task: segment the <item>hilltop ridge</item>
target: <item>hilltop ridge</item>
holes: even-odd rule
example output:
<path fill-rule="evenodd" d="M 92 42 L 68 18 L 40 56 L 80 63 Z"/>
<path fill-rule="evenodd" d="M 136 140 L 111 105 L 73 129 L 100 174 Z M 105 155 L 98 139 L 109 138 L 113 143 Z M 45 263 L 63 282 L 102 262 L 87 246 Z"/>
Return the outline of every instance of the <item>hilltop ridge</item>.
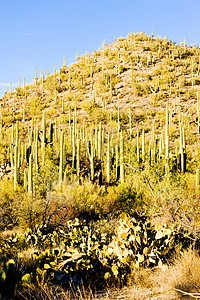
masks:
<path fill-rule="evenodd" d="M 98 108 L 106 108 L 107 112 L 115 111 L 119 105 L 123 110 L 128 110 L 130 105 L 136 111 L 142 109 L 146 110 L 149 109 L 164 108 L 167 100 L 172 106 L 180 105 L 180 109 L 182 113 L 188 113 L 188 105 L 191 107 L 195 102 L 200 82 L 199 78 L 200 64 L 199 59 L 200 51 L 198 47 L 192 48 L 185 45 L 180 46 L 175 44 L 165 38 L 163 39 L 149 37 L 143 33 L 138 34 L 131 34 L 126 38 L 120 38 L 114 43 L 110 45 L 106 45 L 102 50 L 95 51 L 93 55 L 89 54 L 77 58 L 75 63 L 68 67 L 64 64 L 59 71 L 55 70 L 55 74 L 44 76 L 44 84 L 41 78 L 36 78 L 35 82 L 35 86 L 31 85 L 24 88 L 17 88 L 15 92 L 10 92 L 2 98 L 2 102 L 12 106 L 15 101 L 15 114 L 19 117 L 21 106 L 25 105 L 32 114 L 36 116 L 44 109 L 54 118 L 59 116 L 63 110 L 63 101 L 65 113 L 73 110 L 76 102 L 77 108 L 84 115 L 88 117 L 92 110 L 98 111 Z M 185 100 L 191 101 L 186 106 Z"/>

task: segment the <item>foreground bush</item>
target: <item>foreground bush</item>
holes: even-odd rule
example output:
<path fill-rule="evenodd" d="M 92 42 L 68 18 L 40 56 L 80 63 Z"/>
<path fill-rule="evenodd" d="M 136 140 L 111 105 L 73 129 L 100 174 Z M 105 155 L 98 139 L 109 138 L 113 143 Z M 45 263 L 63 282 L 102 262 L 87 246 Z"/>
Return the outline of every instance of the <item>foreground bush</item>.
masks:
<path fill-rule="evenodd" d="M 99 225 L 80 220 L 76 218 L 67 222 L 67 226 L 60 228 L 49 227 L 45 224 L 40 225 L 36 225 L 34 229 L 29 229 L 25 234 L 6 238 L 0 242 L 2 242 L 5 263 L 2 263 L 2 271 L 0 276 L 1 284 L 1 293 L 5 292 L 5 285 L 9 285 L 10 278 L 8 275 L 8 262 L 5 258 L 13 255 L 12 266 L 15 270 L 14 274 L 15 280 L 11 279 L 20 288 L 27 284 L 35 284 L 42 281 L 51 284 L 69 288 L 71 283 L 76 290 L 82 284 L 93 289 L 101 289 L 107 286 L 121 286 L 125 284 L 133 268 L 137 269 L 141 267 L 151 267 L 162 263 L 174 253 L 177 246 L 187 247 L 190 241 L 186 232 L 183 232 L 181 228 L 175 227 L 169 228 L 159 224 L 153 225 L 147 220 L 136 220 L 123 213 L 120 218 L 116 221 L 116 228 L 111 232 L 107 231 L 101 226 L 105 227 L 107 220 L 99 221 Z M 15 246 L 15 252 L 11 252 Z"/>

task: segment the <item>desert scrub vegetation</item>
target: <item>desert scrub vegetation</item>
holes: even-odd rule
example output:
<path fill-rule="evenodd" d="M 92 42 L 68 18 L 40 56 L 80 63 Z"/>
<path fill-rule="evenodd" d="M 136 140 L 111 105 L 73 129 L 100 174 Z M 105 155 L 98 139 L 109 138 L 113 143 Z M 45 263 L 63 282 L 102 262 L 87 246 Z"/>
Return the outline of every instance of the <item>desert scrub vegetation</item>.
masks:
<path fill-rule="evenodd" d="M 136 33 L 120 39 L 93 54 L 76 55 L 76 62 L 70 66 L 66 66 L 65 60 L 60 70 L 55 69 L 54 73 L 42 75 L 38 79 L 36 72 L 33 84 L 17 88 L 15 91 L 7 91 L 1 100 L 0 115 L 0 241 L 1 245 L 0 266 L 0 291 L 2 298 L 38 297 L 47 293 L 47 300 L 55 290 L 63 298 L 74 290 L 74 299 L 78 291 L 90 288 L 90 292 L 109 288 L 123 287 L 132 281 L 136 284 L 139 277 L 150 273 L 152 279 L 160 274 L 153 271 L 162 266 L 173 270 L 189 250 L 197 260 L 199 248 L 199 233 L 200 227 L 199 204 L 200 173 L 199 160 L 199 136 L 200 132 L 199 119 L 199 58 L 200 52 L 198 48 L 175 44 L 166 38 L 150 37 L 143 33 Z M 198 289 L 186 289 L 177 285 L 176 289 L 188 293 L 198 293 Z M 174 292 L 175 284 L 170 284 Z M 9 290 L 10 281 L 14 282 Z"/>

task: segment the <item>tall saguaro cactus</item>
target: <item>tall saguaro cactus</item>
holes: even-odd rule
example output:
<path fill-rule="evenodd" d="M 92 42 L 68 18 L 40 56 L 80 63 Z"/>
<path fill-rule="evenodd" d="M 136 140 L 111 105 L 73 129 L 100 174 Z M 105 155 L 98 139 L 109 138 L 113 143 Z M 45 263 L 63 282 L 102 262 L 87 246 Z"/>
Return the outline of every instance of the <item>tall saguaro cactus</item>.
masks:
<path fill-rule="evenodd" d="M 145 159 L 145 132 L 143 128 L 142 133 L 142 160 L 144 163 Z"/>
<path fill-rule="evenodd" d="M 62 131 L 60 139 L 60 156 L 59 171 L 59 187 L 61 190 L 61 186 L 63 181 L 63 166 L 64 162 L 63 157 L 64 139 L 64 134 Z"/>
<path fill-rule="evenodd" d="M 120 142 L 120 182 L 123 183 L 124 183 L 125 177 L 124 161 L 124 140 L 122 135 L 122 131 L 121 133 Z"/>
<path fill-rule="evenodd" d="M 108 137 L 107 152 L 107 182 L 110 183 L 110 133 L 108 133 Z"/>
<path fill-rule="evenodd" d="M 179 157 L 179 161 L 180 171 L 184 173 L 185 173 L 186 169 L 186 155 L 185 138 L 185 131 L 183 127 L 182 123 L 180 123 L 180 144 Z"/>
<path fill-rule="evenodd" d="M 165 154 L 167 161 L 169 157 L 169 105 L 167 101 L 166 106 L 166 120 L 165 135 L 165 153 L 166 155 Z"/>
<path fill-rule="evenodd" d="M 77 139 L 77 175 L 80 181 L 80 139 Z"/>
<path fill-rule="evenodd" d="M 137 158 L 138 164 L 140 161 L 140 153 L 139 140 L 139 129 L 137 132 Z"/>
<path fill-rule="evenodd" d="M 91 175 L 91 179 L 93 182 L 94 178 L 94 148 L 92 138 L 91 141 L 91 147 L 90 162 Z"/>
<path fill-rule="evenodd" d="M 29 163 L 28 178 L 28 192 L 31 193 L 33 192 L 33 171 L 32 158 L 32 154 L 30 154 Z"/>
<path fill-rule="evenodd" d="M 19 125 L 17 120 L 16 127 L 16 140 L 15 144 L 14 161 L 14 190 L 16 191 L 17 189 L 19 177 Z"/>
<path fill-rule="evenodd" d="M 45 151 L 46 139 L 46 112 L 43 112 L 42 125 L 42 149 L 43 155 Z"/>
<path fill-rule="evenodd" d="M 98 156 L 99 160 L 102 160 L 102 130 L 101 121 L 99 125 L 98 138 Z"/>

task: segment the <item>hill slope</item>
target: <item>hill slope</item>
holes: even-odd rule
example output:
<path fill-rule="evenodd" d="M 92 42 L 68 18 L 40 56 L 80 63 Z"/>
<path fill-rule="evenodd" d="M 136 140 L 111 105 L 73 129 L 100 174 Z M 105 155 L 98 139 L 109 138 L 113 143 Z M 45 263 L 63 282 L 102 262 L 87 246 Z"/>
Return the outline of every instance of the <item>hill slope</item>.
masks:
<path fill-rule="evenodd" d="M 69 278 L 73 278 L 75 286 L 77 278 L 94 288 L 100 289 L 108 285 L 121 286 L 126 283 L 132 270 L 137 273 L 139 267 L 160 265 L 172 256 L 178 248 L 193 243 L 198 247 L 200 225 L 199 188 L 200 181 L 199 168 L 200 149 L 199 144 L 199 104 L 198 95 L 200 84 L 200 49 L 196 47 L 179 46 L 168 40 L 149 37 L 142 32 L 122 38 L 98 51 L 76 58 L 76 62 L 70 66 L 63 65 L 59 71 L 38 78 L 35 73 L 34 85 L 19 87 L 13 92 L 8 92 L 1 100 L 0 145 L 1 172 L 0 191 L 0 225 L 1 229 L 0 242 L 2 246 L 0 252 L 5 259 L 13 256 L 19 265 L 25 261 L 25 271 L 30 271 L 35 281 L 37 276 L 45 276 L 57 284 L 69 284 Z M 17 229 L 17 234 L 12 231 L 13 241 L 6 229 Z M 98 274 L 96 282 L 90 280 L 94 271 Z M 24 227 L 29 230 L 24 234 Z M 55 274 L 59 279 L 52 279 Z"/>

